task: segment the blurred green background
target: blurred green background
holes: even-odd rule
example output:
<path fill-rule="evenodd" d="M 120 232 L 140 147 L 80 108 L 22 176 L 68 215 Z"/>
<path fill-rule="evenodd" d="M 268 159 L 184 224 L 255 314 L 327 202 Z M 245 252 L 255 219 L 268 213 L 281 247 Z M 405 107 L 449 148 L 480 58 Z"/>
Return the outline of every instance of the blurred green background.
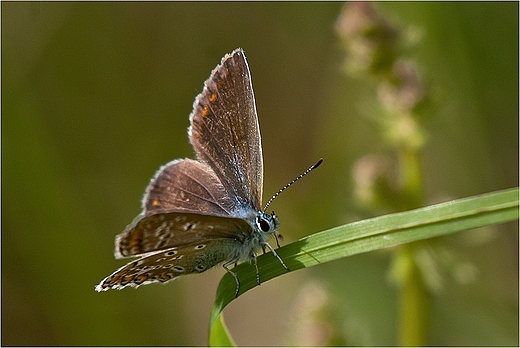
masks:
<path fill-rule="evenodd" d="M 93 286 L 124 263 L 113 259 L 114 238 L 140 211 L 140 202 L 144 189 L 159 166 L 175 158 L 195 156 L 187 138 L 188 117 L 195 97 L 222 56 L 237 47 L 244 47 L 251 70 L 263 140 L 265 168 L 265 199 L 321 157 L 325 160 L 321 167 L 278 198 L 272 206 L 280 218 L 284 244 L 315 232 L 366 217 L 353 198 L 352 166 L 366 154 L 386 151 L 364 109 L 375 93 L 368 82 L 344 74 L 344 55 L 334 28 L 343 3 L 52 3 L 2 2 L 2 345 L 207 345 L 208 320 L 217 285 L 224 271 L 218 268 L 198 276 L 188 276 L 166 284 L 96 294 Z M 518 186 L 518 3 L 380 3 L 376 8 L 392 22 L 418 30 L 423 38 L 410 52 L 433 96 L 427 130 L 428 141 L 423 152 L 424 184 L 428 204 Z M 239 345 L 330 344 L 359 345 L 396 345 L 399 307 L 397 290 L 388 279 L 391 250 L 357 256 L 286 275 L 266 283 L 234 301 L 225 311 L 227 325 Z M 441 241 L 456 257 L 460 278 L 441 271 L 442 285 L 433 295 L 428 343 L 432 345 L 518 345 L 518 222 L 453 235 Z"/>

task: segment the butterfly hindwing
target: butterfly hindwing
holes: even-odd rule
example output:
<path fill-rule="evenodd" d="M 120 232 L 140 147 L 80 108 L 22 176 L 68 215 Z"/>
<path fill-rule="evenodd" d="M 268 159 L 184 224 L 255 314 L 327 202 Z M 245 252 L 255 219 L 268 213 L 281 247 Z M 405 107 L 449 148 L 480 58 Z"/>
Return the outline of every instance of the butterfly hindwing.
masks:
<path fill-rule="evenodd" d="M 209 166 L 201 162 L 189 159 L 173 160 L 159 169 L 147 188 L 142 202 L 143 208 L 143 215 L 148 215 L 166 212 L 177 211 L 185 211 L 198 212 L 219 215 L 230 215 L 235 208 L 237 202 L 232 200 L 225 190 L 220 181 Z"/>
<path fill-rule="evenodd" d="M 179 276 L 196 273 L 200 273 L 225 261 L 233 247 L 233 240 L 229 239 L 214 239 L 193 244 L 170 248 L 142 255 L 142 257 L 125 265 L 106 278 L 96 287 L 96 291 L 105 291 L 111 289 L 121 289 L 128 286 L 135 287 L 142 285 L 154 283 L 165 283 Z"/>
<path fill-rule="evenodd" d="M 116 249 L 115 254 L 116 258 L 121 258 L 143 254 L 168 248 L 207 242 L 213 239 L 226 239 L 242 241 L 252 232 L 252 227 L 246 220 L 223 216 L 184 212 L 171 212 L 142 217 L 130 225 L 120 234 L 116 238 Z"/>

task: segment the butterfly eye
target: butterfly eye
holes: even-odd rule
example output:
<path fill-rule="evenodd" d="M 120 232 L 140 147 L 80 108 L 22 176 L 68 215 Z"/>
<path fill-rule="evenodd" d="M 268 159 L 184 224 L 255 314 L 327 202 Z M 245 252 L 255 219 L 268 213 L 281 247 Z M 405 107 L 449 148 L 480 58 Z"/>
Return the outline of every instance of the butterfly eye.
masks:
<path fill-rule="evenodd" d="M 264 232 L 269 232 L 271 228 L 271 227 L 268 221 L 264 218 L 260 216 L 259 215 L 256 219 L 256 223 L 259 228 Z"/>

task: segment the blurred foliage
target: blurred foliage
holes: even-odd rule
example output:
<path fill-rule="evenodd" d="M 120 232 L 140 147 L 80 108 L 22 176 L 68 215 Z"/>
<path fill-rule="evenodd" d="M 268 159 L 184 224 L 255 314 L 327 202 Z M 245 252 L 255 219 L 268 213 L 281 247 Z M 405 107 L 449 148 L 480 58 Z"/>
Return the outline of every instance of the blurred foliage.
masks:
<path fill-rule="evenodd" d="M 263 140 L 266 198 L 322 156 L 324 165 L 279 197 L 272 205 L 282 222 L 281 232 L 288 242 L 317 231 L 368 216 L 354 200 L 352 172 L 354 163 L 365 154 L 385 151 L 386 145 L 370 121 L 374 96 L 369 83 L 343 75 L 344 58 L 334 27 L 343 3 L 82 3 L 2 2 L 2 344 L 7 345 L 206 345 L 209 315 L 222 269 L 165 284 L 98 294 L 93 286 L 123 263 L 113 260 L 113 239 L 140 211 L 140 198 L 155 169 L 174 158 L 194 156 L 185 134 L 193 100 L 222 56 L 237 47 L 244 47 L 251 70 Z M 430 117 L 426 117 L 429 139 L 422 152 L 426 204 L 518 186 L 518 3 L 481 3 L 380 3 L 377 8 L 395 23 L 402 23 L 416 40 L 412 58 L 417 61 L 431 91 Z M 227 325 L 238 345 L 265 345 L 294 344 L 295 333 L 316 319 L 305 319 L 305 315 L 328 320 L 315 331 L 331 344 L 392 345 L 396 343 L 398 300 L 396 289 L 388 279 L 391 253 L 378 252 L 354 257 L 276 278 L 235 301 L 225 310 Z M 443 275 L 442 288 L 432 297 L 429 345 L 518 345 L 518 222 L 458 234 L 439 241 L 444 263 L 453 264 L 452 275 Z M 304 292 L 319 293 L 316 304 L 301 305 L 308 296 Z M 306 343 L 322 342 L 313 337 Z"/>

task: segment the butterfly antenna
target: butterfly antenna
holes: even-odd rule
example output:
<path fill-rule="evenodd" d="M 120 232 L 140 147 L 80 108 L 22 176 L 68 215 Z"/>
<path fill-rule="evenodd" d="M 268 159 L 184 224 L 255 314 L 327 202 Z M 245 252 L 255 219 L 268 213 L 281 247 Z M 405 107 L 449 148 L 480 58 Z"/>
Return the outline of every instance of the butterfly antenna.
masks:
<path fill-rule="evenodd" d="M 275 198 L 286 189 L 300 179 L 319 166 L 320 166 L 324 159 L 320 158 L 317 162 L 296 178 L 290 182 L 273 195 L 269 200 L 265 206 L 263 210 L 265 212 L 266 210 Z"/>

